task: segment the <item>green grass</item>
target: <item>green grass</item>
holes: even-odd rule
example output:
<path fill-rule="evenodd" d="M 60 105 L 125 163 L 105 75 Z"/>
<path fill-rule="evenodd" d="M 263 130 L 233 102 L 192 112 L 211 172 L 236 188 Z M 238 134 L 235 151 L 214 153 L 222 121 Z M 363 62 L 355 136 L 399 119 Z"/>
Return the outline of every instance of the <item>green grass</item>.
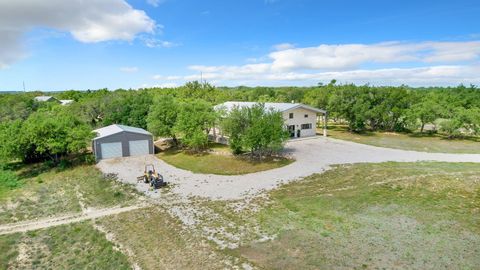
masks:
<path fill-rule="evenodd" d="M 0 224 L 2 224 L 62 214 L 80 212 L 81 210 L 77 194 L 77 190 L 82 194 L 86 206 L 98 208 L 111 206 L 119 204 L 127 204 L 135 200 L 136 196 L 133 188 L 118 183 L 112 180 L 108 180 L 103 178 L 101 173 L 92 165 L 79 166 L 65 170 L 51 169 L 39 169 L 40 165 L 28 165 L 16 170 L 16 174 L 20 177 L 21 186 L 14 189 L 3 189 L 0 195 Z"/>
<path fill-rule="evenodd" d="M 161 159 L 170 164 L 176 167 L 197 173 L 226 175 L 235 175 L 244 174 L 268 170 L 285 166 L 293 162 L 292 160 L 284 158 L 270 158 L 259 161 L 253 161 L 246 157 L 236 157 L 230 154 L 229 150 L 223 146 L 217 146 L 213 148 L 216 154 L 210 153 L 192 154 L 177 150 L 168 150 L 157 155 Z"/>
<path fill-rule="evenodd" d="M 95 230 L 89 222 L 84 222 L 55 227 L 43 230 L 34 231 L 26 233 L 19 233 L 0 236 L 0 269 L 131 269 L 128 261 L 125 255 L 120 252 L 115 250 L 112 244 L 106 240 L 105 235 Z"/>
<path fill-rule="evenodd" d="M 448 139 L 444 136 L 437 134 L 432 135 L 416 133 L 409 134 L 403 133 L 379 132 L 375 132 L 353 133 L 349 132 L 345 126 L 329 126 L 328 133 L 330 137 L 343 140 L 351 141 L 359 143 L 377 146 L 407 150 L 430 152 L 457 153 L 480 153 L 480 138 L 452 139 Z"/>
<path fill-rule="evenodd" d="M 397 268 L 402 269 L 477 269 L 480 264 L 480 170 L 479 164 L 434 163 L 400 163 L 360 164 L 345 166 L 340 166 L 321 175 L 314 175 L 304 180 L 286 185 L 270 193 L 270 203 L 257 216 L 261 229 L 277 236 L 273 241 L 247 244 L 234 251 L 239 255 L 266 269 L 360 269 L 364 268 L 383 269 Z"/>
<path fill-rule="evenodd" d="M 11 190 L 21 187 L 23 183 L 20 180 L 17 174 L 16 175 L 13 171 L 9 170 L 0 169 L 0 196 L 1 198 L 3 194 L 7 193 Z"/>

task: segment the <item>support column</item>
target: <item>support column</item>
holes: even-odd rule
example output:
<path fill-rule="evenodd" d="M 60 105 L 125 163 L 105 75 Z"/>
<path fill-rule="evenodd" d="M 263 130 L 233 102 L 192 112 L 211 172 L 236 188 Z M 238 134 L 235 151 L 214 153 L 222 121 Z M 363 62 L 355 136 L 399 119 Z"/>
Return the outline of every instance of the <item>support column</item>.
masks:
<path fill-rule="evenodd" d="M 324 119 L 323 135 L 325 137 L 327 137 L 327 129 L 328 113 L 326 112 L 325 112 L 324 117 L 323 121 Z"/>

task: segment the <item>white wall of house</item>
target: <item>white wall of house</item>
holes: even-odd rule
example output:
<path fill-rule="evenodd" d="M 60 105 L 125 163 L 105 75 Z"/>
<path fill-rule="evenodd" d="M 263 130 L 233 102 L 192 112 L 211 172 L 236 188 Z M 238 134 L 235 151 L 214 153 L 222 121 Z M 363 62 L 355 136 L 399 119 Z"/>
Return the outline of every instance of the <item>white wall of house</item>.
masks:
<path fill-rule="evenodd" d="M 294 138 L 301 137 L 316 136 L 316 129 L 317 113 L 313 111 L 301 108 L 296 108 L 296 109 L 284 111 L 282 114 L 286 125 L 289 126 L 295 126 L 295 131 Z M 290 118 L 290 114 L 293 114 L 293 118 Z M 300 134 L 297 133 L 300 131 Z"/>

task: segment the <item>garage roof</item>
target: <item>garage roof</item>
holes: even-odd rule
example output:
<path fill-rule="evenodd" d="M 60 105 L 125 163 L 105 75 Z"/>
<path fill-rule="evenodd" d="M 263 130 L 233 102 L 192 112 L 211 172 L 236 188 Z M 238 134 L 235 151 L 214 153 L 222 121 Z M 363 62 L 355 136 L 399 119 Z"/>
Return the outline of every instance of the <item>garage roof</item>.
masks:
<path fill-rule="evenodd" d="M 109 126 L 94 130 L 93 132 L 97 133 L 97 137 L 93 140 L 95 140 L 109 136 L 115 134 L 123 132 L 140 133 L 138 134 L 152 135 L 151 133 L 141 128 L 127 126 L 123 125 L 114 124 Z"/>
<path fill-rule="evenodd" d="M 40 102 L 53 101 L 57 100 L 57 99 L 51 96 L 37 96 L 33 99 L 36 101 Z"/>
<path fill-rule="evenodd" d="M 271 109 L 277 111 L 282 112 L 298 108 L 302 108 L 320 113 L 326 114 L 325 110 L 318 109 L 304 104 L 298 103 L 270 103 L 266 102 L 268 103 L 262 103 L 264 104 L 266 109 Z M 256 104 L 258 104 L 258 102 L 245 102 L 229 101 L 215 106 L 216 109 L 224 108 L 228 111 L 227 112 L 231 111 L 234 107 L 251 107 Z"/>

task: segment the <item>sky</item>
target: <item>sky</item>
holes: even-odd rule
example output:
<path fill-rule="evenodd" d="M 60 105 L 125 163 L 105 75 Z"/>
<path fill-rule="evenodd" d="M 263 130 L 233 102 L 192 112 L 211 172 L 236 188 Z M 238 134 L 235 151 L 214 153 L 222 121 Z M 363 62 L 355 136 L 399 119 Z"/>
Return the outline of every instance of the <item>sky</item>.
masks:
<path fill-rule="evenodd" d="M 400 1 L 386 0 L 241 0 L 55 0 L 0 0 L 0 91 L 22 91 L 24 82 L 27 91 L 40 90 L 46 91 L 131 88 L 180 86 L 189 81 L 201 79 L 218 86 L 310 86 L 336 79 L 340 83 L 381 85 L 446 86 L 480 84 L 480 2 L 476 0 L 404 0 Z"/>

